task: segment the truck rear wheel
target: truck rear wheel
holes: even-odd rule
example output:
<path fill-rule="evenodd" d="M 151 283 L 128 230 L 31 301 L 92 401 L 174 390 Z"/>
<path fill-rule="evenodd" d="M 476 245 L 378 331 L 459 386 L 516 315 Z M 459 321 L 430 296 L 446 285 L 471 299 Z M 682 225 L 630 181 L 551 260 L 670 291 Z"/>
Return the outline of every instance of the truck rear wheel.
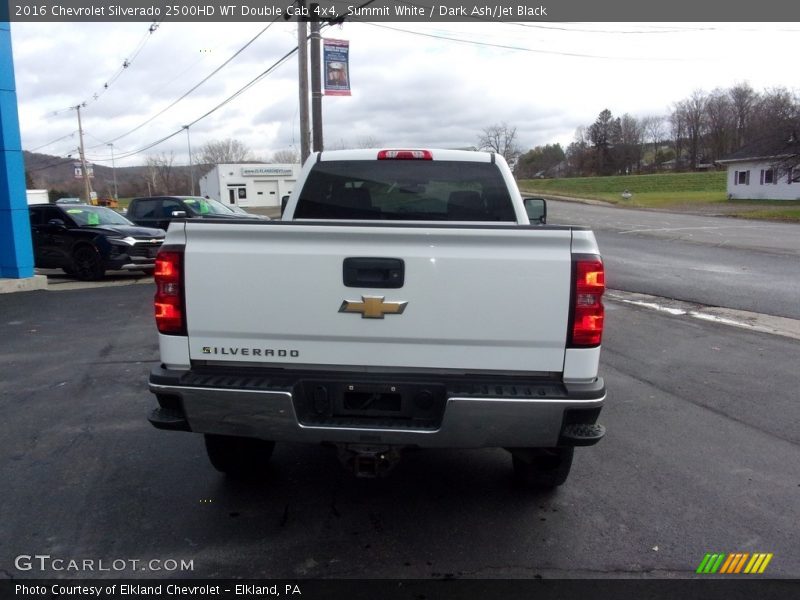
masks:
<path fill-rule="evenodd" d="M 275 442 L 252 438 L 206 434 L 205 439 L 206 450 L 210 461 L 215 469 L 235 479 L 252 479 L 264 475 L 275 446 Z"/>
<path fill-rule="evenodd" d="M 566 448 L 535 448 L 511 449 L 515 481 L 521 487 L 525 489 L 537 489 L 541 490 L 552 489 L 563 484 L 569 475 L 574 453 L 574 447 Z"/>

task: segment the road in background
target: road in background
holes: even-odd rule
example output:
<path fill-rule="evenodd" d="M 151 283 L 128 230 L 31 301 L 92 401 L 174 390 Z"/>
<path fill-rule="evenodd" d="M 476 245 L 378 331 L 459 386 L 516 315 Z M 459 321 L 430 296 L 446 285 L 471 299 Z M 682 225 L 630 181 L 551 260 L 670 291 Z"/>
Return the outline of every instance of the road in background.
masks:
<path fill-rule="evenodd" d="M 800 225 L 718 217 L 625 209 L 561 201 L 548 201 L 548 223 L 590 226 L 594 230 L 607 267 L 607 283 L 610 288 L 796 319 L 800 316 Z"/>
<path fill-rule="evenodd" d="M 194 560 L 193 572 L 87 572 L 80 577 L 351 577 L 356 578 L 541 577 L 691 577 L 706 552 L 774 552 L 766 577 L 800 577 L 800 549 L 795 538 L 800 515 L 800 405 L 797 401 L 798 344 L 794 340 L 681 318 L 609 301 L 601 369 L 610 393 L 600 421 L 608 427 L 607 437 L 594 448 L 578 449 L 571 479 L 554 494 L 523 493 L 512 485 L 510 456 L 503 450 L 411 451 L 387 480 L 356 480 L 341 469 L 331 448 L 279 443 L 266 482 L 246 485 L 229 482 L 208 464 L 200 435 L 153 430 L 145 416 L 156 403 L 146 388 L 147 372 L 159 359 L 152 317 L 152 284 L 97 289 L 0 295 L 0 408 L 5 420 L 0 445 L 3 485 L 0 491 L 0 577 L 76 576 L 69 572 L 22 572 L 13 568 L 16 555 L 46 554 L 58 558 Z"/>

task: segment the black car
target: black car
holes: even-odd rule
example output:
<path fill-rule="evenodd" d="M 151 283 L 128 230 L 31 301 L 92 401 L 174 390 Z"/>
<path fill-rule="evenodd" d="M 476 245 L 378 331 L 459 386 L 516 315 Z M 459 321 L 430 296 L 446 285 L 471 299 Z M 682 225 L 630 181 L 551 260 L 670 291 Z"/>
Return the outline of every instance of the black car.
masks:
<path fill-rule="evenodd" d="M 137 225 L 167 229 L 171 220 L 190 218 L 206 218 L 253 219 L 262 220 L 268 218 L 257 215 L 236 211 L 213 199 L 193 196 L 156 196 L 131 199 L 126 216 Z"/>
<path fill-rule="evenodd" d="M 67 273 L 83 280 L 94 280 L 102 278 L 106 270 L 153 270 L 155 263 L 155 257 L 164 240 L 165 234 L 164 230 L 136 226 L 123 216 L 109 208 L 79 204 L 64 205 L 33 205 L 29 207 L 35 263 L 38 268 L 61 268 Z"/>

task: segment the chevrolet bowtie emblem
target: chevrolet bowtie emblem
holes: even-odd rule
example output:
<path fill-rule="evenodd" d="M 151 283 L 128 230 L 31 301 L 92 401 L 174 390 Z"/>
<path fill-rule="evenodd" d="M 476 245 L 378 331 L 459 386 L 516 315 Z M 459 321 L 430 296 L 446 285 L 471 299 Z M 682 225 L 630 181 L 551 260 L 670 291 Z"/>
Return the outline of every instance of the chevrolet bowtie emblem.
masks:
<path fill-rule="evenodd" d="M 385 302 L 383 296 L 362 296 L 362 301 L 351 301 L 345 300 L 340 307 L 339 312 L 348 313 L 361 313 L 362 318 L 368 318 L 383 319 L 385 314 L 402 314 L 408 303 L 407 301 L 393 302 Z"/>

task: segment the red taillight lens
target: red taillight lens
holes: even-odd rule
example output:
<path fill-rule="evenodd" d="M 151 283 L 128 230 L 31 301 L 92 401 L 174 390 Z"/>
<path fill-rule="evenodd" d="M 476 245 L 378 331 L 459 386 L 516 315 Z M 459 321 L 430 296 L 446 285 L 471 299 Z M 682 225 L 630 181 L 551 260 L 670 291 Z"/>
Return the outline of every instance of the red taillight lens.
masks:
<path fill-rule="evenodd" d="M 433 158 L 432 153 L 428 150 L 382 150 L 378 152 L 377 159 L 380 160 L 432 160 Z"/>
<path fill-rule="evenodd" d="M 570 347 L 593 347 L 601 344 L 604 321 L 604 308 L 602 302 L 602 296 L 605 290 L 605 274 L 602 260 L 596 256 L 576 258 L 574 269 L 575 277 L 573 285 L 573 303 L 572 328 L 570 342 Z"/>
<path fill-rule="evenodd" d="M 155 318 L 158 331 L 163 334 L 176 335 L 186 335 L 185 310 L 183 292 L 183 247 L 165 246 L 159 252 L 156 259 L 154 275 L 156 286 L 156 291 L 154 299 Z"/>

